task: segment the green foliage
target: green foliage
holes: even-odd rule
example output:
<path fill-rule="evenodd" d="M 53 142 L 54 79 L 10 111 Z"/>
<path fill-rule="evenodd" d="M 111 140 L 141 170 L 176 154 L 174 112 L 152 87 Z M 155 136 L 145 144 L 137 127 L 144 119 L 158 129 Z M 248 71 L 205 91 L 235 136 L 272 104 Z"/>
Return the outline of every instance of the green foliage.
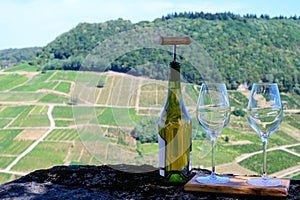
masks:
<path fill-rule="evenodd" d="M 239 109 L 232 111 L 232 113 L 233 115 L 242 117 L 246 116 L 247 113 L 244 111 L 240 109 Z"/>
<path fill-rule="evenodd" d="M 23 71 L 30 72 L 34 72 L 38 70 L 38 67 L 36 66 L 31 66 L 25 63 L 19 65 L 17 65 L 10 67 L 7 68 L 3 71 L 8 72 Z"/>
<path fill-rule="evenodd" d="M 25 82 L 27 79 L 26 75 L 11 74 L 9 75 L 0 75 L 0 91 L 6 90 L 16 86 Z"/>
<path fill-rule="evenodd" d="M 115 34 L 122 31 L 130 30 L 134 26 L 130 22 L 119 19 L 119 20 L 110 21 L 103 23 L 98 24 L 80 23 L 78 26 L 66 33 L 65 33 L 58 37 L 52 42 L 46 46 L 40 54 L 40 57 L 47 58 L 52 59 L 50 58 L 59 59 L 67 59 L 73 56 L 77 57 L 77 56 L 81 55 L 85 56 L 98 45 L 98 43 Z"/>
<path fill-rule="evenodd" d="M 300 158 L 294 155 L 289 154 L 289 153 L 282 150 L 275 150 L 277 151 L 273 151 L 267 152 L 267 169 L 267 173 L 270 174 L 295 166 L 300 162 Z M 257 154 L 239 163 L 240 165 L 258 173 L 262 173 L 263 155 L 264 154 Z M 268 165 L 268 163 L 273 163 L 271 164 Z M 276 160 L 276 163 L 273 162 Z"/>
<path fill-rule="evenodd" d="M 54 118 L 73 118 L 73 111 L 71 106 L 55 106 L 53 110 L 52 114 Z"/>
<path fill-rule="evenodd" d="M 14 160 L 15 160 L 16 157 L 0 157 L 0 169 L 4 169 L 6 167 Z M 0 177 L 0 182 L 2 182 L 1 179 Z"/>
<path fill-rule="evenodd" d="M 53 72 L 49 72 L 44 74 L 39 74 L 35 76 L 29 81 L 24 85 L 15 88 L 11 91 L 36 91 L 40 89 L 53 89 L 56 85 L 57 83 L 53 81 L 54 82 L 48 82 L 48 78 L 52 76 Z M 32 95 L 34 95 L 33 93 Z"/>
<path fill-rule="evenodd" d="M 98 121 L 99 124 L 103 124 L 117 126 L 135 126 L 135 124 L 139 121 L 140 117 L 141 116 L 136 115 L 135 109 L 133 108 L 128 108 L 130 109 L 124 108 L 112 108 L 108 107 L 103 109 L 105 110 L 97 117 Z"/>
<path fill-rule="evenodd" d="M 74 71 L 56 71 L 54 75 L 52 76 L 50 80 L 53 81 L 76 81 L 76 77 L 78 76 L 78 72 Z M 87 77 L 88 78 L 89 78 L 93 75 L 88 74 Z M 80 75 L 79 77 L 81 77 Z"/>
<path fill-rule="evenodd" d="M 80 138 L 78 133 L 77 130 L 71 129 L 58 129 L 54 130 L 44 139 L 47 140 L 64 141 L 80 141 Z"/>
<path fill-rule="evenodd" d="M 78 70 L 82 67 L 81 65 L 83 61 L 83 58 L 81 57 L 74 57 L 74 56 L 64 60 L 60 59 L 56 59 L 52 60 L 44 65 L 43 70 Z"/>
<path fill-rule="evenodd" d="M 104 76 L 100 76 L 97 86 L 99 88 L 103 88 L 106 81 L 106 77 Z"/>
<path fill-rule="evenodd" d="M 14 118 L 18 116 L 19 114 L 25 110 L 27 106 L 9 106 L 7 107 L 3 110 L 0 112 L 0 117 L 3 118 L 1 117 L 6 118 Z"/>
<path fill-rule="evenodd" d="M 278 83 L 280 90 L 284 92 L 299 92 L 300 78 L 299 70 L 300 66 L 299 51 L 295 44 L 299 44 L 300 40 L 298 36 L 300 20 L 289 19 L 282 17 L 273 18 L 263 15 L 259 18 L 254 15 L 249 15 L 242 17 L 229 13 L 219 13 L 215 14 L 205 13 L 180 13 L 164 17 L 153 22 L 143 22 L 135 24 L 120 19 L 103 23 L 95 24 L 82 23 L 68 32 L 60 36 L 55 40 L 42 49 L 44 50 L 39 53 L 39 58 L 45 60 L 49 59 L 52 68 L 59 69 L 69 68 L 63 66 L 65 62 L 73 63 L 71 69 L 77 69 L 79 66 L 80 59 L 84 57 L 101 42 L 110 37 L 118 33 L 135 28 L 149 27 L 168 28 L 190 36 L 204 48 L 213 59 L 229 89 L 235 89 L 241 84 L 245 83 L 250 85 L 254 82 L 274 82 Z M 148 64 L 154 61 L 167 66 L 171 58 L 169 53 L 148 49 L 143 49 L 130 52 L 120 57 L 111 64 L 110 69 L 121 72 L 128 72 L 135 75 L 145 75 L 154 78 L 161 79 L 166 78 L 166 70 L 159 71 L 155 68 L 140 68 L 144 64 Z M 197 72 L 186 61 L 180 60 L 184 66 L 182 73 L 189 82 L 198 83 L 202 81 L 201 75 Z M 98 65 L 93 68 L 88 70 L 97 70 Z"/>
<path fill-rule="evenodd" d="M 20 129 L 18 130 L 0 130 L 0 154 L 12 154 L 17 156 L 19 154 L 26 150 L 33 142 L 34 141 L 28 140 L 19 140 L 14 138 L 20 133 L 21 133 L 22 130 Z"/>
<path fill-rule="evenodd" d="M 290 148 L 294 151 L 298 153 L 300 153 L 300 146 L 298 146 Z"/>
<path fill-rule="evenodd" d="M 0 183 L 2 184 L 7 182 L 12 181 L 21 177 L 22 176 L 10 174 L 4 173 L 0 173 Z"/>
<path fill-rule="evenodd" d="M 300 180 L 300 174 L 297 175 L 293 177 L 291 178 L 295 180 Z"/>
<path fill-rule="evenodd" d="M 46 142 L 46 141 L 41 143 L 34 149 L 25 157 L 21 159 L 19 163 L 13 167 L 13 170 L 26 171 L 30 171 L 35 169 L 48 168 L 55 165 L 60 165 L 64 164 L 64 161 L 67 154 L 68 149 L 71 148 L 72 144 L 68 143 L 60 143 Z"/>
<path fill-rule="evenodd" d="M 0 67 L 4 67 L 6 63 L 7 64 L 17 64 L 26 61 L 30 61 L 34 60 L 37 54 L 37 52 L 41 49 L 39 48 L 23 48 L 21 49 L 12 49 L 0 50 Z"/>
<path fill-rule="evenodd" d="M 61 92 L 66 93 L 68 94 L 70 91 L 71 87 L 71 83 L 67 82 L 62 82 L 54 89 Z"/>
<path fill-rule="evenodd" d="M 155 117 L 143 117 L 138 123 L 132 131 L 131 134 L 131 136 L 142 143 L 157 143 L 158 141 L 158 133 L 157 129 L 155 125 L 157 124 L 157 118 Z"/>
<path fill-rule="evenodd" d="M 70 99 L 56 94 L 48 94 L 46 95 L 39 100 L 39 102 L 54 103 L 67 103 L 71 100 Z"/>
<path fill-rule="evenodd" d="M 28 106 L 21 114 L 12 124 L 11 126 L 16 127 L 30 127 L 45 126 L 49 126 L 50 122 L 47 115 L 47 106 Z M 37 109 L 43 109 L 41 110 L 37 111 L 39 110 Z"/>

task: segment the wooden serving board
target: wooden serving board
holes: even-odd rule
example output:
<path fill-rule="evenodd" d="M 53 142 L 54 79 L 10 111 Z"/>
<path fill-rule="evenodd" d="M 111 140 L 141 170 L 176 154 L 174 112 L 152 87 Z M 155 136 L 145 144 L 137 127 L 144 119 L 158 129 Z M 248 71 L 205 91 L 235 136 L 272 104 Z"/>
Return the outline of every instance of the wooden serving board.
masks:
<path fill-rule="evenodd" d="M 253 178 L 257 178 L 259 177 L 243 176 L 230 176 L 230 182 L 222 184 L 206 184 L 200 183 L 196 181 L 196 178 L 200 176 L 201 175 L 195 175 L 189 182 L 184 185 L 184 191 L 188 191 L 207 192 L 214 193 L 239 194 L 243 195 L 247 194 L 248 195 L 271 196 L 280 197 L 284 197 L 288 195 L 288 192 L 290 184 L 290 179 L 279 179 L 282 181 L 281 185 L 275 186 L 270 186 L 266 187 L 262 186 L 258 186 L 252 185 L 247 183 L 247 180 Z"/>

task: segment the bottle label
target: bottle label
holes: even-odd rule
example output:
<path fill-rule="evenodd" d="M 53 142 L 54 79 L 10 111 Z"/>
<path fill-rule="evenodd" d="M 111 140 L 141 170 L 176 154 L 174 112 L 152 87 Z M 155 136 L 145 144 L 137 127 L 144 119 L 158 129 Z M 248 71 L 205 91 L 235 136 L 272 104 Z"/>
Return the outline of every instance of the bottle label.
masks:
<path fill-rule="evenodd" d="M 165 142 L 159 134 L 158 135 L 159 152 L 159 170 L 160 168 L 159 172 L 161 176 L 165 176 L 165 169 L 166 165 L 165 158 L 165 152 L 166 154 L 165 149 L 166 144 Z"/>

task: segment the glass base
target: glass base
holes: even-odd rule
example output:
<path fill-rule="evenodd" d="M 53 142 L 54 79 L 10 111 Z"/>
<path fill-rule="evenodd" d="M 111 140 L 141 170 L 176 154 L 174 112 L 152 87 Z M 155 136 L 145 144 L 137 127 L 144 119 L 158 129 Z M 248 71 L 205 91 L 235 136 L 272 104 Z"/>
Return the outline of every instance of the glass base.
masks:
<path fill-rule="evenodd" d="M 255 178 L 253 179 L 249 179 L 247 182 L 250 184 L 258 186 L 277 186 L 281 184 L 281 180 L 269 178 Z"/>
<path fill-rule="evenodd" d="M 229 182 L 230 179 L 227 177 L 223 177 L 215 175 L 211 175 L 209 176 L 201 177 L 197 177 L 196 180 L 197 182 L 207 184 L 221 184 Z"/>

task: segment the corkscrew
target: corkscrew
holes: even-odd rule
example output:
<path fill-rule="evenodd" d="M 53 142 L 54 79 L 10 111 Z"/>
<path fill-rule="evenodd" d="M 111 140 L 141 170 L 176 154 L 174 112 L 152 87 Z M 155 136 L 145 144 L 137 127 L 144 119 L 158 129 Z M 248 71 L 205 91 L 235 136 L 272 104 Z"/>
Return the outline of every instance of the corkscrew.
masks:
<path fill-rule="evenodd" d="M 173 61 L 176 62 L 176 45 L 187 45 L 191 44 L 191 40 L 190 37 L 186 36 L 187 37 L 161 37 L 160 44 L 163 45 L 174 45 L 173 54 Z"/>

